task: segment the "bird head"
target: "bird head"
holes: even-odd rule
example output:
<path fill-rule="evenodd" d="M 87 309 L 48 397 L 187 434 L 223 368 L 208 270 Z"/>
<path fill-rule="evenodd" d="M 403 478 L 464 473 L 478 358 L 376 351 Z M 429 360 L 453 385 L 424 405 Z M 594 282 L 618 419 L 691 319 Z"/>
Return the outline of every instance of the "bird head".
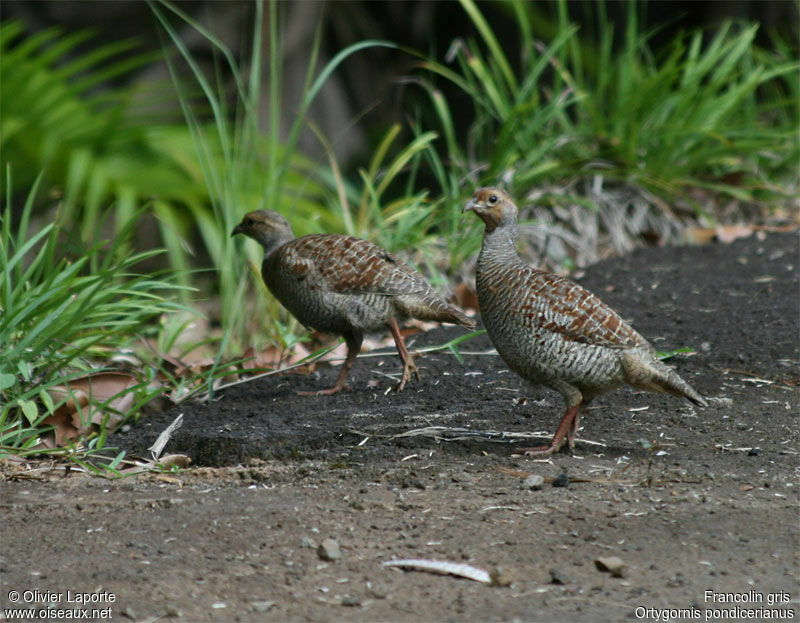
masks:
<path fill-rule="evenodd" d="M 231 236 L 238 234 L 243 234 L 257 241 L 269 252 L 277 246 L 294 238 L 290 223 L 281 215 L 273 210 L 256 210 L 246 214 L 240 224 L 233 229 Z"/>
<path fill-rule="evenodd" d="M 477 190 L 470 201 L 463 207 L 463 212 L 472 211 L 485 222 L 487 232 L 491 232 L 499 226 L 516 222 L 518 210 L 513 200 L 506 192 L 495 187 L 485 187 Z"/>

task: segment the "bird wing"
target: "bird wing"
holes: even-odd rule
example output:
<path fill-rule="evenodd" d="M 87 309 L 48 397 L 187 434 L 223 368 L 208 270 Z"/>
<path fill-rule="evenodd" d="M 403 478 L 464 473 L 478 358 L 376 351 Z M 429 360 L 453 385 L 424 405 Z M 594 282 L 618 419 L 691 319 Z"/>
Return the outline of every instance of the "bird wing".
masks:
<path fill-rule="evenodd" d="M 522 298 L 522 305 L 518 311 L 525 318 L 526 323 L 537 329 L 560 334 L 565 340 L 614 348 L 629 348 L 647 345 L 647 341 L 614 311 L 597 297 L 576 283 L 562 277 L 530 268 L 528 272 L 524 289 L 528 294 Z"/>
<path fill-rule="evenodd" d="M 353 237 L 333 234 L 312 234 L 294 240 L 284 245 L 280 250 L 280 266 L 295 278 L 302 281 L 306 287 L 320 289 L 341 294 L 381 294 L 389 296 L 403 295 L 427 290 L 428 286 L 422 275 L 387 251 L 368 241 Z"/>

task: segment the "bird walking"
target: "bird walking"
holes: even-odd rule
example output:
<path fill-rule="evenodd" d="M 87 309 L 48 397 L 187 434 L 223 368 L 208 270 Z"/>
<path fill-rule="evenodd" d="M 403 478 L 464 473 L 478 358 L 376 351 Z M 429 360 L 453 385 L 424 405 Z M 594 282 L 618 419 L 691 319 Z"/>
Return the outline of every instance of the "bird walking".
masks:
<path fill-rule="evenodd" d="M 368 241 L 350 236 L 334 234 L 313 234 L 296 238 L 288 221 L 274 210 L 258 210 L 246 214 L 230 235 L 243 234 L 261 243 L 265 252 L 261 273 L 266 286 L 288 311 L 307 327 L 343 336 L 347 346 L 347 356 L 333 387 L 312 392 L 298 392 L 303 395 L 331 395 L 347 388 L 347 377 L 362 345 L 364 334 L 388 327 L 393 337 L 403 365 L 402 379 L 393 389 L 401 392 L 413 373 L 419 380 L 419 372 L 405 344 L 397 323 L 409 318 L 457 324 L 471 330 L 476 323 L 456 307 L 443 300 L 421 274 L 382 248 Z"/>
<path fill-rule="evenodd" d="M 524 454 L 546 456 L 560 450 L 566 441 L 573 451 L 582 410 L 594 397 L 625 384 L 645 390 L 669 393 L 686 398 L 697 405 L 706 406 L 706 400 L 671 369 L 658 359 L 655 349 L 611 308 L 581 286 L 563 277 L 533 268 L 521 260 L 516 250 L 518 209 L 511 197 L 499 188 L 479 188 L 462 210 L 474 212 L 486 225 L 476 269 L 476 287 L 482 320 L 497 351 L 510 368 L 527 381 L 559 391 L 566 402 L 566 411 L 549 445 L 521 450 Z"/>

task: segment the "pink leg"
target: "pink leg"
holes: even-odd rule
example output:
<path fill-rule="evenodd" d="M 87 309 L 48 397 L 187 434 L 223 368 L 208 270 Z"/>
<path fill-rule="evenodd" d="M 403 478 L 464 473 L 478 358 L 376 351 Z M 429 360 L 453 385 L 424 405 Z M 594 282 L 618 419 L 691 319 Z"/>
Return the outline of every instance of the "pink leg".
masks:
<path fill-rule="evenodd" d="M 349 337 L 345 336 L 347 347 L 347 355 L 334 386 L 330 388 L 313 391 L 298 391 L 297 394 L 301 396 L 326 395 L 332 395 L 338 393 L 343 390 L 348 390 L 350 389 L 346 382 L 349 372 L 359 353 L 363 339 L 361 336 Z"/>
<path fill-rule="evenodd" d="M 580 423 L 581 415 L 580 411 L 583 406 L 585 406 L 585 402 L 578 407 L 578 412 L 575 416 L 572 422 L 572 426 L 570 428 L 567 432 L 567 440 L 568 446 L 573 453 L 575 449 L 575 441 Z"/>
<path fill-rule="evenodd" d="M 559 451 L 565 442 L 569 441 L 570 448 L 574 449 L 574 438 L 577 430 L 580 417 L 579 413 L 581 404 L 569 407 L 566 411 L 550 444 L 543 446 L 537 446 L 520 450 L 516 453 L 535 456 L 548 456 Z"/>
<path fill-rule="evenodd" d="M 412 372 L 419 381 L 420 375 L 411 355 L 407 349 L 395 318 L 391 318 L 388 324 L 393 337 L 400 357 L 403 364 L 403 375 L 401 380 L 393 389 L 398 392 L 402 391 L 406 384 L 410 380 Z"/>

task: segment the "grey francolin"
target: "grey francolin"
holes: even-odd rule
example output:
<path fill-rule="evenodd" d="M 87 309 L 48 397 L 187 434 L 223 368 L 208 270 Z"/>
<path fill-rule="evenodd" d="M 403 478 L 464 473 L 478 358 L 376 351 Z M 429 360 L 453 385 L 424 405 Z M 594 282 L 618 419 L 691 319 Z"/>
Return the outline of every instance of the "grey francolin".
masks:
<path fill-rule="evenodd" d="M 511 369 L 529 382 L 546 386 L 560 392 L 566 403 L 566 411 L 549 445 L 520 450 L 526 454 L 548 455 L 558 451 L 566 441 L 573 450 L 582 408 L 596 396 L 625 384 L 645 390 L 666 392 L 687 398 L 695 404 L 705 406 L 707 402 L 694 389 L 658 359 L 654 348 L 613 310 L 581 286 L 565 278 L 533 268 L 522 261 L 517 252 L 517 207 L 508 193 L 496 188 L 480 188 L 464 208 L 463 212 L 472 211 L 484 221 L 485 231 L 476 269 L 476 287 L 482 319 L 490 338 L 499 354 Z"/>
<path fill-rule="evenodd" d="M 296 238 L 288 221 L 275 211 L 257 210 L 247 214 L 231 234 L 243 234 L 259 242 L 265 251 L 261 274 L 268 289 L 302 324 L 317 330 L 343 336 L 347 346 L 347 356 L 334 386 L 328 389 L 300 393 L 321 395 L 337 393 L 345 388 L 349 371 L 359 352 L 364 334 L 388 327 L 393 337 L 403 365 L 402 379 L 393 389 L 401 392 L 413 372 L 419 380 L 419 372 L 399 330 L 398 322 L 410 318 L 458 324 L 472 330 L 476 323 L 458 309 L 443 300 L 419 272 L 375 244 L 352 236 L 332 234 L 313 234 Z"/>

